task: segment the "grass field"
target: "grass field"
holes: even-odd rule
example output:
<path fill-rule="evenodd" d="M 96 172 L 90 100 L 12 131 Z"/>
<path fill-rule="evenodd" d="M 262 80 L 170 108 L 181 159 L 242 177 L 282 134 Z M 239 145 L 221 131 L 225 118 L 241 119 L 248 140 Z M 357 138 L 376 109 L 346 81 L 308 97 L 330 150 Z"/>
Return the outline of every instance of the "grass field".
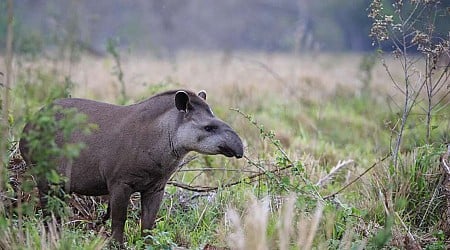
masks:
<path fill-rule="evenodd" d="M 166 196 L 152 235 L 144 238 L 139 235 L 139 196 L 132 196 L 126 227 L 126 246 L 132 249 L 166 249 L 177 246 L 193 249 L 351 249 L 408 248 L 444 249 L 449 246 L 447 226 L 450 220 L 442 217 L 449 208 L 443 186 L 439 157 L 445 152 L 450 130 L 450 97 L 444 98 L 434 111 L 430 141 L 425 142 L 425 98 L 420 94 L 407 123 L 400 152 L 400 164 L 395 167 L 389 155 L 392 149 L 402 111 L 404 95 L 395 87 L 380 60 L 371 55 L 349 54 L 309 54 L 305 55 L 252 53 L 184 52 L 171 59 L 162 59 L 149 55 L 121 54 L 120 69 L 123 74 L 123 89 L 117 73 L 117 63 L 112 57 L 98 58 L 82 55 L 73 61 L 16 58 L 10 108 L 14 121 L 9 129 L 11 146 L 18 139 L 26 116 L 35 111 L 51 96 L 68 93 L 72 96 L 114 103 L 131 104 L 164 90 L 179 88 L 208 91 L 208 101 L 216 115 L 230 124 L 245 141 L 245 159 L 238 160 L 217 156 L 192 155 L 190 163 L 175 174 L 166 189 Z M 71 197 L 72 210 L 64 221 L 61 231 L 55 230 L 45 233 L 41 216 L 35 205 L 7 213 L 0 218 L 0 247 L 32 249 L 36 247 L 58 249 L 95 249 L 102 248 L 111 230 L 109 222 L 104 226 L 91 222 L 105 211 L 105 203 L 98 199 Z M 394 79 L 401 79 L 403 72 L 393 59 L 386 58 Z M 449 90 L 447 85 L 437 96 L 444 96 Z M 5 194 L 13 196 L 10 187 Z M 210 186 L 216 191 L 205 192 Z"/>

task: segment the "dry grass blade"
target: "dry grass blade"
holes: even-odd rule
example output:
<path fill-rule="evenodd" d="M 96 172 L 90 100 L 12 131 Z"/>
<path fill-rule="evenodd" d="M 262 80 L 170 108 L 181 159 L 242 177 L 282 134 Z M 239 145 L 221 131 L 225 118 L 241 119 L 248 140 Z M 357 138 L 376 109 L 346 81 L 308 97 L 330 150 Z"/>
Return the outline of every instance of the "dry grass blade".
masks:
<path fill-rule="evenodd" d="M 267 197 L 259 201 L 252 195 L 245 213 L 241 218 L 235 209 L 228 209 L 226 216 L 226 220 L 232 232 L 228 234 L 229 248 L 238 250 L 249 249 L 256 249 L 261 250 L 272 249 L 277 246 L 267 237 L 269 225 L 268 221 L 269 215 L 269 208 L 268 210 L 269 201 Z M 297 220 L 296 214 L 295 203 L 297 199 L 296 194 L 292 193 L 285 199 L 279 214 L 277 227 L 278 239 L 278 249 L 283 250 L 291 249 L 294 245 L 299 249 L 312 249 L 314 245 L 314 241 L 319 228 L 324 209 L 324 203 L 318 202 L 312 217 L 303 212 Z M 297 233 L 294 232 L 297 227 Z"/>
<path fill-rule="evenodd" d="M 309 220 L 305 218 L 300 220 L 299 223 L 298 237 L 298 241 L 297 245 L 299 249 L 302 249 L 307 250 L 312 249 L 313 241 L 318 229 L 319 225 L 319 223 L 323 214 L 324 204 L 318 201 L 316 209 L 313 216 L 311 220 Z"/>
<path fill-rule="evenodd" d="M 268 225 L 269 206 L 267 197 L 259 202 L 254 196 L 251 196 L 246 212 L 242 219 L 234 209 L 228 209 L 226 218 L 230 224 L 231 232 L 228 237 L 229 241 L 229 246 L 231 249 L 242 250 L 250 249 L 261 250 L 267 250 L 268 246 L 266 236 L 266 232 Z"/>
<path fill-rule="evenodd" d="M 447 151 L 446 153 L 442 155 L 441 160 L 442 166 L 447 173 L 448 174 L 450 175 L 450 165 L 449 161 L 450 155 L 450 142 L 447 147 Z"/>
<path fill-rule="evenodd" d="M 317 232 L 317 230 L 319 227 L 319 223 L 322 217 L 324 205 L 320 202 L 317 203 L 316 211 L 315 211 L 311 221 L 308 223 L 307 230 L 299 230 L 298 233 L 299 233 L 298 237 L 299 241 L 297 246 L 301 249 L 306 249 L 304 250 L 312 249 L 313 242 Z"/>
<path fill-rule="evenodd" d="M 250 205 L 248 209 L 247 215 L 245 218 L 245 227 L 247 234 L 246 245 L 246 249 L 264 250 L 268 249 L 266 238 L 266 233 L 268 222 L 269 207 L 268 206 L 268 199 L 266 198 L 259 202 L 255 197 L 252 197 Z"/>
<path fill-rule="evenodd" d="M 324 197 L 324 199 L 327 199 L 332 198 L 341 192 L 354 183 L 360 179 L 372 169 L 380 163 L 387 159 L 391 155 L 386 155 L 381 159 L 373 164 L 372 166 L 367 169 L 357 177 L 353 180 L 347 184 L 337 191 L 330 195 Z"/>
<path fill-rule="evenodd" d="M 231 233 L 228 235 L 229 245 L 232 249 L 242 250 L 245 249 L 245 241 L 244 230 L 242 225 L 240 216 L 239 215 L 235 209 L 229 208 L 226 213 L 226 217 L 230 224 L 231 229 Z"/>
<path fill-rule="evenodd" d="M 283 205 L 280 216 L 279 225 L 278 224 L 279 230 L 278 234 L 279 236 L 279 249 L 281 250 L 285 250 L 289 249 L 289 244 L 291 236 L 293 233 L 293 222 L 295 214 L 295 209 L 294 211 L 295 205 L 296 197 L 294 193 L 291 193 Z"/>
<path fill-rule="evenodd" d="M 55 249 L 57 248 L 59 244 L 57 243 L 59 242 L 61 237 L 60 232 L 60 231 L 58 228 L 58 223 L 54 215 L 52 215 L 52 220 L 49 224 L 48 222 L 48 237 L 46 242 L 50 244 L 50 247 L 45 248 L 47 249 L 51 249 L 53 248 Z M 45 240 L 44 239 L 43 244 L 45 244 Z"/>
<path fill-rule="evenodd" d="M 316 186 L 322 187 L 334 178 L 336 174 L 340 172 L 343 168 L 354 162 L 353 160 L 349 159 L 350 160 L 340 161 L 339 161 L 337 165 L 331 169 L 331 171 L 325 176 L 319 180 L 316 184 Z"/>

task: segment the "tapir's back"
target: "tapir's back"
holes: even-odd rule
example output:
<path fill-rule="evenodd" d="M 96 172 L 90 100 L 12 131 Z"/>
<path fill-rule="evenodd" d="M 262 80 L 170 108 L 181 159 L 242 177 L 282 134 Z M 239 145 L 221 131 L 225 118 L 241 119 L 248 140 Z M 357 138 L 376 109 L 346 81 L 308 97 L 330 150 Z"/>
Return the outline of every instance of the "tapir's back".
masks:
<path fill-rule="evenodd" d="M 79 112 L 87 115 L 88 122 L 94 123 L 100 125 L 105 125 L 110 124 L 114 121 L 117 121 L 124 118 L 127 114 L 125 106 L 120 106 L 91 100 L 76 98 L 68 98 L 64 99 L 55 100 L 54 104 L 61 106 L 64 108 L 75 108 Z"/>

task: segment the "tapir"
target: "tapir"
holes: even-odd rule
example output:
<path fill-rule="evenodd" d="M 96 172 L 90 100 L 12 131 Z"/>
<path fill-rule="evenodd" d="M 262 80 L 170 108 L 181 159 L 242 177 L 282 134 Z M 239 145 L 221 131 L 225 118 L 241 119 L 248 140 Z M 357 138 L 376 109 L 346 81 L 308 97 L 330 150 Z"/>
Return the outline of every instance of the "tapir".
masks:
<path fill-rule="evenodd" d="M 82 142 L 84 147 L 76 158 L 70 161 L 62 157 L 56 160 L 58 173 L 66 177 L 67 182 L 65 186 L 65 192 L 91 196 L 110 195 L 109 206 L 112 222 L 112 238 L 122 244 L 129 199 L 132 193 L 141 192 L 141 230 L 152 229 L 163 197 L 165 186 L 171 176 L 183 162 L 183 158 L 191 151 L 209 155 L 221 154 L 227 157 L 243 158 L 243 143 L 237 133 L 226 123 L 215 116 L 206 101 L 206 91 L 201 91 L 197 94 L 187 90 L 174 90 L 161 93 L 136 104 L 125 106 L 114 105 L 85 99 L 69 98 L 56 100 L 52 105 L 57 105 L 65 109 L 75 109 L 86 116 L 89 123 L 96 124 L 96 128 L 88 134 L 76 131 L 65 141 L 61 130 L 55 135 L 57 144 L 62 145 L 69 142 Z M 36 157 L 29 149 L 27 139 L 24 135 L 19 143 L 20 150 L 26 163 L 32 167 Z M 45 203 L 49 187 L 48 181 L 40 178 L 37 182 L 41 203 Z M 30 122 L 24 129 L 25 135 L 35 128 Z"/>

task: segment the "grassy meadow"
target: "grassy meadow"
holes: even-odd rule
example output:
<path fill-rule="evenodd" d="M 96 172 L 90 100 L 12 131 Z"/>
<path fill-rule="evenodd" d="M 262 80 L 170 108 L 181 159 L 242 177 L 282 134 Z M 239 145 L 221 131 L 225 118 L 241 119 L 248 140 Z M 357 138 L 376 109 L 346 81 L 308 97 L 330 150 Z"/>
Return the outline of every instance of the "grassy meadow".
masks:
<path fill-rule="evenodd" d="M 426 95 L 420 92 L 406 123 L 399 153 L 399 164 L 395 166 L 391 155 L 402 115 L 404 96 L 391 79 L 402 80 L 404 73 L 395 59 L 384 58 L 392 75 L 387 73 L 380 58 L 369 54 L 297 54 L 229 52 L 180 52 L 175 58 L 163 59 L 150 55 L 140 55 L 124 52 L 117 61 L 113 56 L 97 57 L 81 54 L 67 59 L 16 57 L 13 64 L 13 76 L 9 106 L 10 122 L 8 144 L 9 168 L 21 161 L 16 144 L 26 120 L 42 106 L 55 98 L 66 96 L 86 98 L 118 104 L 131 104 L 165 90 L 183 88 L 199 91 L 203 89 L 208 93 L 207 99 L 215 114 L 234 128 L 245 142 L 245 158 L 239 160 L 216 156 L 189 155 L 185 166 L 176 173 L 168 186 L 156 227 L 149 236 L 140 237 L 138 194 L 131 198 L 125 231 L 126 246 L 131 249 L 169 249 L 173 248 L 202 249 L 444 249 L 450 245 L 449 218 L 444 216 L 450 205 L 450 199 L 443 191 L 443 177 L 439 158 L 446 150 L 446 143 L 450 141 L 450 101 L 448 81 L 434 99 L 439 101 L 432 113 L 430 137 L 426 138 Z M 96 222 L 106 209 L 105 199 L 73 196 L 63 206 L 68 212 L 61 222 L 50 222 L 49 230 L 45 230 L 42 216 L 31 188 L 17 197 L 10 182 L 1 196 L 5 208 L 0 218 L 0 249 L 107 249 L 111 228 L 110 220 L 104 225 Z M 421 79 L 419 73 L 412 75 L 413 82 Z M 6 180 L 10 180 L 9 172 L 3 171 Z M 418 72 L 421 65 L 419 61 L 416 65 Z"/>

